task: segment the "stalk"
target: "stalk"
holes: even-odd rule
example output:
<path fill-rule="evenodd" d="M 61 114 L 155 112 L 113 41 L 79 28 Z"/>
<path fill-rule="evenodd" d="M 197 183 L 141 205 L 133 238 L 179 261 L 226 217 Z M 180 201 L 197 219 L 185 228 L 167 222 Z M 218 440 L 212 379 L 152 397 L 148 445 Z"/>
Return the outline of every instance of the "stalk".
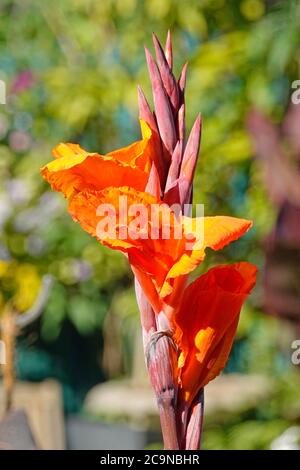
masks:
<path fill-rule="evenodd" d="M 149 373 L 150 381 L 155 393 L 159 412 L 165 450 L 178 450 L 179 448 L 176 425 L 177 387 L 177 350 L 169 329 L 169 322 L 163 313 L 156 315 L 142 290 L 136 276 L 135 278 L 135 285 L 136 295 L 140 313 L 143 335 L 144 350 L 147 368 Z"/>
<path fill-rule="evenodd" d="M 178 450 L 179 446 L 177 433 L 176 420 L 177 388 L 176 364 L 177 356 L 177 352 L 173 341 L 167 332 L 159 331 L 151 335 L 146 354 L 147 364 L 151 383 L 155 393 L 159 411 L 161 427 L 163 436 L 165 450 Z"/>
<path fill-rule="evenodd" d="M 173 63 L 172 44 L 170 32 L 168 32 L 165 48 L 162 47 L 157 37 L 153 34 L 156 62 L 147 48 L 145 48 L 146 57 L 152 88 L 154 108 L 153 114 L 145 96 L 140 87 L 138 91 L 139 99 L 139 116 L 146 121 L 160 142 L 157 151 L 158 158 L 157 169 L 154 164 L 152 169 L 157 170 L 158 176 L 151 170 L 146 191 L 157 197 L 161 197 L 167 204 L 180 203 L 183 209 L 185 203 L 192 203 L 192 182 L 199 150 L 201 129 L 201 119 L 197 118 L 189 137 L 186 143 L 185 110 L 185 88 L 187 64 L 183 67 L 179 80 L 177 82 L 172 69 Z M 142 324 L 145 355 L 151 383 L 156 395 L 165 449 L 170 450 L 185 448 L 185 433 L 190 415 L 190 438 L 188 445 L 192 447 L 196 445 L 199 440 L 199 433 L 196 428 L 200 424 L 203 408 L 195 405 L 195 411 L 191 415 L 188 408 L 181 416 L 185 421 L 184 426 L 178 422 L 178 412 L 181 405 L 177 403 L 178 387 L 178 356 L 176 346 L 172 337 L 171 325 L 168 319 L 170 306 L 163 306 L 163 311 L 154 313 L 152 308 L 137 281 L 136 289 Z M 155 182 L 161 183 L 158 190 Z M 139 273 L 134 271 L 137 279 Z M 177 284 L 177 291 L 181 287 Z"/>

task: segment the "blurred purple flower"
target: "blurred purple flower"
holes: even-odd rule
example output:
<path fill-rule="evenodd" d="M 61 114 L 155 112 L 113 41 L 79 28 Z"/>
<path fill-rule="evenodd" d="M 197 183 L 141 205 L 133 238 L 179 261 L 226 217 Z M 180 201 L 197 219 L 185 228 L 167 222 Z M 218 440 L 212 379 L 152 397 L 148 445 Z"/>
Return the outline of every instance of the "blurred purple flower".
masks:
<path fill-rule="evenodd" d="M 32 71 L 28 70 L 23 70 L 25 71 L 20 72 L 15 78 L 12 84 L 11 91 L 14 94 L 18 94 L 23 92 L 30 88 L 34 85 L 35 81 L 34 75 L 33 75 Z"/>
<path fill-rule="evenodd" d="M 13 203 L 19 205 L 17 204 L 22 204 L 29 201 L 32 193 L 28 184 L 28 183 L 23 180 L 19 178 L 15 178 L 15 179 L 8 180 L 6 184 L 6 189 L 9 196 L 12 202 Z"/>
<path fill-rule="evenodd" d="M 300 105 L 291 104 L 286 113 L 281 124 L 277 125 L 268 117 L 258 110 L 253 110 L 248 117 L 248 128 L 252 137 L 257 160 L 263 170 L 265 185 L 271 200 L 277 208 L 277 217 L 271 232 L 265 240 L 265 246 L 266 258 L 263 281 L 264 293 L 263 301 L 265 311 L 281 318 L 287 319 L 293 323 L 298 333 L 300 329 L 300 286 L 299 282 L 300 250 L 300 137 L 299 129 L 300 119 Z"/>
<path fill-rule="evenodd" d="M 31 144 L 31 138 L 29 134 L 23 131 L 14 131 L 10 133 L 9 140 L 9 145 L 12 150 L 16 152 L 22 152 L 26 151 L 30 148 Z"/>
<path fill-rule="evenodd" d="M 74 277 L 77 281 L 82 281 L 87 280 L 91 277 L 92 273 L 92 269 L 90 265 L 86 262 L 79 259 L 76 259 L 72 261 L 72 273 Z"/>

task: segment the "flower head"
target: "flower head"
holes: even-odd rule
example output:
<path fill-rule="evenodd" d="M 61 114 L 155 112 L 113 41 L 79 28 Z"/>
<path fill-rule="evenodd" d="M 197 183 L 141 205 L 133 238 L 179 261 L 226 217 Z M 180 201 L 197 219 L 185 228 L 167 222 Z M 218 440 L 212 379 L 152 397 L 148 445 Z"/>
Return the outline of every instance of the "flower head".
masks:
<path fill-rule="evenodd" d="M 252 225 L 251 221 L 226 216 L 192 217 L 190 207 L 193 191 L 193 179 L 199 152 L 201 132 L 201 117 L 197 118 L 187 139 L 185 124 L 185 89 L 187 64 L 183 68 L 177 81 L 172 70 L 172 48 L 170 34 L 168 34 L 165 50 L 153 34 L 156 62 L 146 47 L 146 56 L 152 88 L 155 111 L 152 112 L 142 89 L 138 88 L 139 110 L 142 132 L 142 140 L 103 156 L 97 153 L 85 151 L 75 144 L 60 144 L 52 151 L 56 160 L 42 168 L 42 174 L 55 190 L 62 191 L 69 201 L 68 209 L 74 220 L 104 245 L 122 252 L 127 256 L 136 279 L 136 293 L 141 315 L 145 352 L 150 378 L 157 397 L 166 448 L 198 448 L 201 434 L 202 388 L 224 369 L 233 342 L 242 305 L 255 283 L 256 267 L 246 262 L 212 268 L 188 286 L 188 276 L 205 258 L 207 249 L 218 250 L 241 237 Z"/>

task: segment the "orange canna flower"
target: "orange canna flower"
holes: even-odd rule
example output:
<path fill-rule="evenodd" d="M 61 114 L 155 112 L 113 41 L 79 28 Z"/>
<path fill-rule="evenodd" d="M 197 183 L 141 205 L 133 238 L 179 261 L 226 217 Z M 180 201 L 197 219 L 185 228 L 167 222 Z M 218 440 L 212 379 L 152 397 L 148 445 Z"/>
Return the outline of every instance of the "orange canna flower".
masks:
<path fill-rule="evenodd" d="M 88 152 L 75 144 L 59 144 L 53 151 L 54 161 L 41 168 L 41 173 L 54 189 L 63 193 L 68 200 L 68 209 L 72 217 L 86 231 L 108 247 L 122 252 L 127 256 L 135 277 L 137 299 L 140 310 L 146 360 L 152 385 L 156 394 L 166 449 L 199 449 L 202 428 L 203 406 L 203 387 L 221 372 L 227 361 L 237 328 L 241 306 L 255 284 L 256 267 L 246 262 L 212 268 L 187 287 L 188 276 L 205 258 L 207 249 L 219 250 L 239 238 L 251 228 L 252 221 L 227 216 L 191 217 L 184 213 L 185 204 L 192 203 L 192 186 L 199 150 L 202 119 L 198 116 L 187 140 L 185 126 L 185 86 L 187 66 L 183 67 L 179 80 L 175 79 L 172 69 L 172 47 L 169 33 L 164 52 L 155 34 L 153 38 L 156 55 L 156 62 L 146 48 L 146 57 L 152 85 L 155 113 L 152 113 L 142 89 L 138 89 L 142 139 L 126 147 L 104 155 Z"/>

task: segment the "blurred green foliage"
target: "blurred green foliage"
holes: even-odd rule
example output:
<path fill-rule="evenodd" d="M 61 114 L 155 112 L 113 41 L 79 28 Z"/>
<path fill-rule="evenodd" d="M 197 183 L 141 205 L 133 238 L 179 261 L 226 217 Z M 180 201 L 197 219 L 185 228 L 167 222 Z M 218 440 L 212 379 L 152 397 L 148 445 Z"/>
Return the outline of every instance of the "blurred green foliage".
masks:
<path fill-rule="evenodd" d="M 299 373 L 295 371 L 292 373 L 283 373 L 280 378 L 273 382 L 273 388 L 272 395 L 268 399 L 262 400 L 255 406 L 242 413 L 232 413 L 230 417 L 214 416 L 210 420 L 206 420 L 205 431 L 203 435 L 203 449 L 260 450 L 266 450 L 270 448 L 270 443 L 279 436 L 295 422 L 299 419 L 300 405 L 299 392 L 300 382 Z"/>
<path fill-rule="evenodd" d="M 204 203 L 206 214 L 230 214 L 254 219 L 255 227 L 244 239 L 217 254 L 211 252 L 199 272 L 218 262 L 248 259 L 262 268 L 264 260 L 262 242 L 273 223 L 275 212 L 266 195 L 260 171 L 253 162 L 250 140 L 245 127 L 246 115 L 252 107 L 258 107 L 279 122 L 289 102 L 290 83 L 299 77 L 300 5 L 296 0 L 274 1 L 252 0 L 143 0 L 66 0 L 62 2 L 31 0 L 2 0 L 0 7 L 0 77 L 7 85 L 7 104 L 0 107 L 0 258 L 9 264 L 21 281 L 1 288 L 1 306 L 9 295 L 16 297 L 28 280 L 28 270 L 39 278 L 50 272 L 56 279 L 41 321 L 24 334 L 19 347 L 19 374 L 35 381 L 52 374 L 64 382 L 67 405 L 80 385 L 81 393 L 67 409 L 76 409 L 89 386 L 101 379 L 100 369 L 101 341 L 109 310 L 120 316 L 122 328 L 119 332 L 123 346 L 124 364 L 130 364 L 133 326 L 139 324 L 132 288 L 132 277 L 124 257 L 101 246 L 81 230 L 67 215 L 65 202 L 60 195 L 52 193 L 39 175 L 39 168 L 50 159 L 51 149 L 60 141 L 77 142 L 88 149 L 104 152 L 123 146 L 139 137 L 136 88 L 140 82 L 150 98 L 150 89 L 142 44 L 150 45 L 152 30 L 163 40 L 168 28 L 172 30 L 176 74 L 185 60 L 189 61 L 187 96 L 187 119 L 189 127 L 199 110 L 203 117 L 203 134 L 201 154 L 195 181 L 195 202 Z M 282 329 L 275 320 L 265 317 L 260 310 L 260 286 L 243 312 L 237 341 L 228 366 L 228 371 L 261 372 L 276 376 L 290 367 L 289 355 L 279 341 Z M 207 432 L 206 447 L 265 447 L 274 435 L 282 430 L 279 409 L 269 420 L 232 423 L 225 429 Z M 90 372 L 86 381 L 83 374 L 90 357 Z M 29 307 L 25 302 L 18 306 L 21 311 Z M 1 287 L 5 280 L 0 271 Z"/>

